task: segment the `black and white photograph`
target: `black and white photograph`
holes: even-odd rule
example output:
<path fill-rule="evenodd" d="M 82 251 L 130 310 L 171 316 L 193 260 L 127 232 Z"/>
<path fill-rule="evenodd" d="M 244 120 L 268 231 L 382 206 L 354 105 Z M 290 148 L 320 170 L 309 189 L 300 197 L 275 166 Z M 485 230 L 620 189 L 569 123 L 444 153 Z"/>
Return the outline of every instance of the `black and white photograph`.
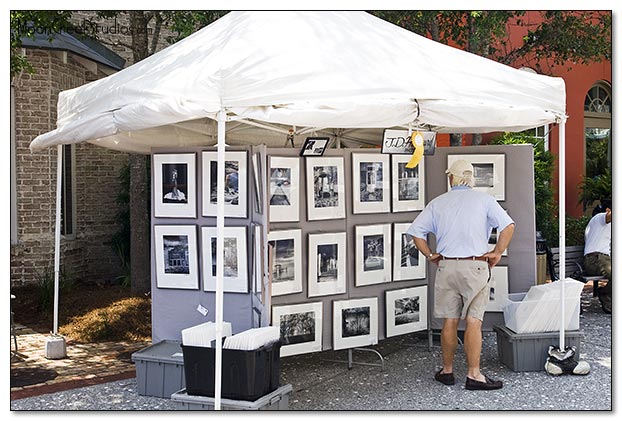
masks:
<path fill-rule="evenodd" d="M 265 247 L 263 247 L 265 240 L 263 236 L 263 226 L 260 224 L 251 224 L 252 229 L 253 259 L 253 272 L 252 276 L 253 282 L 253 293 L 257 294 L 261 294 L 263 290 L 264 275 Z"/>
<path fill-rule="evenodd" d="M 293 230 L 271 231 L 268 235 L 268 244 L 272 246 L 273 250 L 272 273 L 272 296 L 278 296 L 288 294 L 297 293 L 302 291 L 302 276 L 301 233 L 300 229 Z"/>
<path fill-rule="evenodd" d="M 328 137 L 307 137 L 301 149 L 300 156 L 322 156 L 324 153 L 328 145 L 329 139 Z"/>
<path fill-rule="evenodd" d="M 164 273 L 176 273 L 189 274 L 190 270 L 188 236 L 184 235 L 163 235 L 164 269 Z"/>
<path fill-rule="evenodd" d="M 389 155 L 366 153 L 352 153 L 353 177 L 353 213 L 380 213 L 390 211 L 389 196 L 390 188 L 388 171 L 389 167 Z"/>
<path fill-rule="evenodd" d="M 489 251 L 495 250 L 494 249 L 497 243 L 498 232 L 497 228 L 493 228 L 491 232 L 491 234 L 488 241 Z M 503 251 L 502 256 L 508 256 L 508 249 L 506 248 L 507 249 Z"/>
<path fill-rule="evenodd" d="M 244 293 L 248 292 L 248 274 L 247 241 L 246 226 L 234 227 L 224 227 L 223 240 L 223 292 L 237 292 Z M 201 231 L 202 249 L 202 262 L 204 285 L 204 291 L 216 291 L 217 263 L 217 227 L 202 227 Z"/>
<path fill-rule="evenodd" d="M 342 157 L 325 157 L 319 158 L 315 157 L 306 159 L 307 169 L 307 211 L 309 220 L 336 219 L 345 218 L 344 175 L 344 161 Z"/>
<path fill-rule="evenodd" d="M 263 214 L 263 203 L 262 199 L 263 195 L 263 169 L 261 155 L 258 151 L 251 154 L 251 163 L 253 170 L 253 183 L 254 187 L 253 190 L 254 194 L 255 212 L 259 214 Z"/>
<path fill-rule="evenodd" d="M 198 264 L 197 241 L 196 227 L 192 225 L 155 225 L 154 228 L 155 246 L 154 244 L 156 267 L 156 286 L 160 288 L 199 289 L 198 272 Z"/>
<path fill-rule="evenodd" d="M 392 208 L 393 212 L 401 212 L 421 210 L 425 207 L 424 193 L 425 185 L 424 181 L 425 167 L 425 161 L 423 158 L 415 168 L 407 168 L 406 165 L 409 161 L 411 157 L 407 155 L 392 155 Z"/>
<path fill-rule="evenodd" d="M 339 301 L 333 301 L 333 349 L 338 350 L 377 344 L 378 342 L 378 297 Z"/>
<path fill-rule="evenodd" d="M 247 198 L 248 194 L 247 171 L 247 152 L 225 152 L 224 173 L 224 189 L 225 217 L 231 217 L 246 218 L 247 214 Z M 218 169 L 217 152 L 202 152 L 202 167 L 203 195 L 202 199 L 203 207 L 203 216 L 217 216 L 217 193 Z"/>
<path fill-rule="evenodd" d="M 407 223 L 395 223 L 393 229 L 393 239 L 394 243 L 393 258 L 393 281 L 399 281 L 421 279 L 426 278 L 426 270 L 427 260 L 423 255 L 416 247 L 414 243 L 413 238 L 407 231 L 411 224 L 410 222 Z"/>
<path fill-rule="evenodd" d="M 489 302 L 486 308 L 486 312 L 503 312 L 503 306 L 507 303 L 507 299 L 509 291 L 508 286 L 509 279 L 508 278 L 508 266 L 494 266 L 491 271 L 491 278 L 489 282 L 490 291 L 489 294 Z"/>
<path fill-rule="evenodd" d="M 153 154 L 154 179 L 154 215 L 157 217 L 196 217 L 196 185 L 195 154 Z"/>
<path fill-rule="evenodd" d="M 299 165 L 300 159 L 297 157 L 278 157 L 270 156 L 270 181 L 269 192 L 270 222 L 276 222 L 299 221 Z"/>
<path fill-rule="evenodd" d="M 469 162 L 473 165 L 475 185 L 473 189 L 485 192 L 491 195 L 498 201 L 505 201 L 505 154 L 475 154 L 471 155 L 447 155 L 447 169 L 457 160 L 463 159 Z M 447 184 L 449 190 L 449 181 Z"/>
<path fill-rule="evenodd" d="M 280 354 L 281 357 L 322 351 L 322 302 L 282 306 L 272 306 L 272 326 L 279 326 L 281 343 Z"/>
<path fill-rule="evenodd" d="M 390 337 L 419 331 L 427 329 L 427 285 L 417 287 L 388 291 L 385 292 L 386 311 L 386 336 Z"/>
<path fill-rule="evenodd" d="M 382 225 L 355 226 L 356 250 L 356 274 L 355 283 L 356 287 L 387 282 L 391 281 L 391 224 L 380 224 Z"/>
<path fill-rule="evenodd" d="M 308 293 L 309 297 L 339 294 L 346 292 L 346 234 L 344 233 L 309 234 L 308 284 Z"/>

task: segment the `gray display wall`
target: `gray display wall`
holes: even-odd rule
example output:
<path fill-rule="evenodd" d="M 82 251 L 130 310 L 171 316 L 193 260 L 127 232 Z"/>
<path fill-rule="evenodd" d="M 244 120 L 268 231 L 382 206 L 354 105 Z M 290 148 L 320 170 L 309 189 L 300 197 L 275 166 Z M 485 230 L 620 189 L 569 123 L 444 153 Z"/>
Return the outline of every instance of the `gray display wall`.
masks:
<path fill-rule="evenodd" d="M 271 304 L 277 306 L 322 302 L 323 308 L 322 349 L 331 349 L 333 345 L 333 301 L 373 297 L 378 297 L 378 339 L 386 338 L 385 292 L 428 284 L 428 311 L 431 315 L 435 268 L 434 264 L 427 264 L 427 278 L 355 287 L 355 226 L 412 222 L 419 212 L 392 212 L 361 214 L 353 214 L 352 177 L 352 153 L 379 153 L 378 149 L 360 149 L 328 149 L 324 157 L 344 157 L 345 197 L 345 218 L 329 220 L 308 221 L 307 213 L 306 158 L 300 156 L 299 204 L 299 221 L 269 223 L 269 231 L 300 229 L 302 233 L 302 292 L 272 297 Z M 448 190 L 446 172 L 448 155 L 500 155 L 504 157 L 505 170 L 504 175 L 505 199 L 499 202 L 515 221 L 517 228 L 507 254 L 498 265 L 508 267 L 509 293 L 526 291 L 535 281 L 535 212 L 533 178 L 533 153 L 531 145 L 500 145 L 471 147 L 437 148 L 434 156 L 425 156 L 425 203 Z M 269 157 L 299 157 L 299 149 L 283 148 L 248 147 L 247 152 L 247 170 L 248 200 L 247 218 L 226 218 L 226 226 L 247 226 L 248 274 L 248 293 L 224 293 L 224 320 L 232 323 L 234 333 L 269 323 L 269 298 L 253 293 L 252 250 L 251 226 L 258 223 L 268 229 L 267 214 Z M 154 232 L 152 228 L 152 335 L 154 343 L 163 340 L 179 340 L 181 329 L 214 319 L 214 292 L 203 292 L 202 262 L 199 258 L 199 289 L 185 290 L 156 287 Z M 345 231 L 347 252 L 347 287 L 345 293 L 318 297 L 308 297 L 308 234 L 328 233 Z M 201 226 L 216 226 L 216 217 L 202 217 L 201 151 L 214 150 L 213 148 L 186 148 L 182 149 L 156 149 L 152 154 L 173 153 L 194 153 L 196 157 L 196 183 L 197 201 L 196 218 L 156 218 L 152 208 L 152 227 L 158 225 L 196 225 L 200 257 Z M 255 212 L 251 152 L 258 152 L 261 158 L 263 201 L 260 212 Z M 491 331 L 493 324 L 503 323 L 502 312 L 486 312 L 484 328 Z M 439 329 L 442 321 L 428 317 L 430 328 Z M 205 316 L 196 310 L 200 304 L 210 312 Z"/>

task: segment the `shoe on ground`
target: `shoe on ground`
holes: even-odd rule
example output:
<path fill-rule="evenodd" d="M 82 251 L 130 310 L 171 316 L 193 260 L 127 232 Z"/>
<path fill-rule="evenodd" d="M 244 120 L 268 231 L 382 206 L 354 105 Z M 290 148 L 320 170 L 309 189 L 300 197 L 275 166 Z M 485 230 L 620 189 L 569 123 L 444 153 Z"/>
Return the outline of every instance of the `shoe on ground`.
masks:
<path fill-rule="evenodd" d="M 590 365 L 585 361 L 577 361 L 574 359 L 575 353 L 575 347 L 568 348 L 563 352 L 553 346 L 549 346 L 549 356 L 545 364 L 545 369 L 547 373 L 556 376 L 564 374 L 585 375 L 589 374 L 590 370 Z"/>
<path fill-rule="evenodd" d="M 611 314 L 612 312 L 612 300 L 611 296 L 603 294 L 599 294 L 599 300 L 601 304 L 603 311 L 607 314 Z"/>
<path fill-rule="evenodd" d="M 438 381 L 446 385 L 454 385 L 455 383 L 455 378 L 453 373 L 442 373 L 443 369 L 442 367 L 435 375 L 434 378 Z"/>
<path fill-rule="evenodd" d="M 494 380 L 488 377 L 489 376 L 484 376 L 486 381 L 478 381 L 467 377 L 465 385 L 465 389 L 470 390 L 495 390 L 503 388 L 503 382 L 499 380 Z"/>

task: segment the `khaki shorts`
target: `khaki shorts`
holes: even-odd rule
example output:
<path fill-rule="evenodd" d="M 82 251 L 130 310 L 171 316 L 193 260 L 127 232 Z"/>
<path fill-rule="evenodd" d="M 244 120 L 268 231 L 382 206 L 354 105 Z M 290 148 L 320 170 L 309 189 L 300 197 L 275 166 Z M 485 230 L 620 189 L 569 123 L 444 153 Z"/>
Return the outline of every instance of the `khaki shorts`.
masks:
<path fill-rule="evenodd" d="M 465 319 L 467 315 L 482 320 L 489 301 L 490 285 L 490 269 L 486 261 L 463 260 L 441 260 L 436 271 L 434 290 L 434 318 L 456 318 Z"/>

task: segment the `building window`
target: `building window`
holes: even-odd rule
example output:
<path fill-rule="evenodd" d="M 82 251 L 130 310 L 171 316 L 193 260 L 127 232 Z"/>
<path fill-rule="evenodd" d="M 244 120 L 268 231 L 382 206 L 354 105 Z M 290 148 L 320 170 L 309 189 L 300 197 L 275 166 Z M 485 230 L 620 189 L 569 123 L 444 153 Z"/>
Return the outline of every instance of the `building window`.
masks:
<path fill-rule="evenodd" d="M 595 178 L 605 173 L 611 166 L 611 89 L 609 85 L 605 83 L 599 82 L 590 89 L 585 97 L 584 108 L 585 166 L 585 175 L 590 178 Z"/>
<path fill-rule="evenodd" d="M 61 192 L 61 234 L 67 239 L 74 239 L 76 227 L 76 214 L 75 210 L 76 206 L 75 193 L 75 145 L 63 145 L 62 149 L 63 157 L 62 179 Z"/>

